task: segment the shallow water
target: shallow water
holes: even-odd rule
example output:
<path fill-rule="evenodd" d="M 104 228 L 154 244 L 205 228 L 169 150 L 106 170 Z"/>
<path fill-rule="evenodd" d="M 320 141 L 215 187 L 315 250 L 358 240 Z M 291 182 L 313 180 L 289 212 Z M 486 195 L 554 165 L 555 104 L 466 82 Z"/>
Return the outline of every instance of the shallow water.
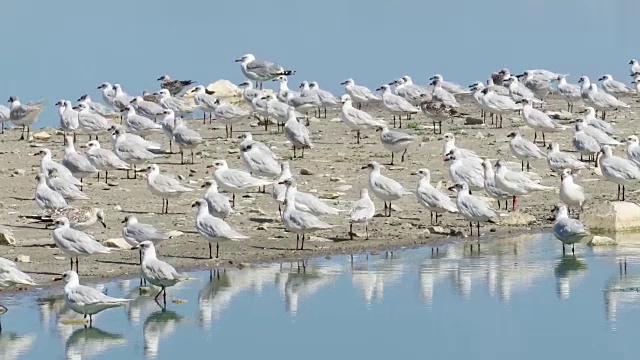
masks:
<path fill-rule="evenodd" d="M 101 286 L 109 295 L 136 297 L 131 306 L 107 311 L 94 317 L 93 328 L 67 324 L 79 315 L 69 312 L 59 297 L 60 289 L 50 289 L 51 297 L 20 296 L 2 301 L 11 309 L 2 318 L 4 330 L 0 338 L 0 359 L 175 359 L 179 356 L 196 357 L 274 358 L 279 355 L 297 354 L 307 359 L 324 359 L 331 356 L 384 359 L 400 357 L 414 358 L 416 354 L 425 353 L 436 358 L 463 359 L 470 357 L 492 359 L 513 356 L 520 359 L 559 358 L 565 356 L 593 358 L 616 356 L 629 359 L 636 352 L 637 326 L 640 321 L 640 269 L 638 265 L 639 246 L 623 246 L 593 249 L 580 245 L 575 255 L 562 256 L 560 243 L 544 235 L 528 235 L 482 244 L 479 252 L 475 242 L 461 242 L 437 248 L 408 249 L 386 253 L 314 259 L 298 263 L 266 264 L 240 269 L 192 273 L 193 278 L 169 290 L 168 310 L 163 312 L 152 299 L 153 294 L 139 296 L 138 279 L 117 281 Z"/>

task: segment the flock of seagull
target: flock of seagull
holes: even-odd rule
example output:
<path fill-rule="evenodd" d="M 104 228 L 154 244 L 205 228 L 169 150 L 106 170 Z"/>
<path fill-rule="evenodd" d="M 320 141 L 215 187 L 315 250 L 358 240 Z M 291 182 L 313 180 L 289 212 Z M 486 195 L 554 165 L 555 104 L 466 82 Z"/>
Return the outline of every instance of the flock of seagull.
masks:
<path fill-rule="evenodd" d="M 635 134 L 627 138 L 627 158 L 613 155 L 611 148 L 622 144 L 612 136 L 620 132 L 606 118 L 606 113 L 629 107 L 621 98 L 640 92 L 640 66 L 635 59 L 630 62 L 634 89 L 606 74 L 600 78 L 602 90 L 586 76 L 581 77 L 578 84 L 567 83 L 566 75 L 545 70 L 529 70 L 514 76 L 507 68 L 492 74 L 486 82 L 475 82 L 467 88 L 446 80 L 436 73 L 428 86 L 414 84 L 408 75 L 378 87 L 379 94 L 348 79 L 343 82 L 345 94 L 339 97 L 319 87 L 317 82 L 301 82 L 300 91 L 289 90 L 287 78 L 296 72 L 247 54 L 237 60 L 247 81 L 241 84 L 244 106 L 227 101 L 209 89 L 190 80 L 175 80 L 166 75 L 159 78 L 161 90 L 136 96 L 128 95 L 119 84 L 104 83 L 99 86 L 104 103 L 93 101 L 88 94 L 81 96 L 75 106 L 68 100 L 57 101 L 65 146 L 63 159 L 55 162 L 49 149 L 40 149 L 40 173 L 36 176 L 35 201 L 43 215 L 39 217 L 56 225 L 52 235 L 55 245 L 70 258 L 71 270 L 63 273 L 65 300 L 71 309 L 87 317 L 112 307 L 125 305 L 130 299 L 112 298 L 93 288 L 81 285 L 78 276 L 78 258 L 111 252 L 84 230 L 99 222 L 105 225 L 102 209 L 88 209 L 70 205 L 71 201 L 89 199 L 82 189 L 83 179 L 104 172 L 104 182 L 108 181 L 109 171 L 122 170 L 136 178 L 138 171 L 146 171 L 146 183 L 151 194 L 162 199 L 162 213 L 169 213 L 169 200 L 196 190 L 170 175 L 162 172 L 154 160 L 167 154 L 162 145 L 144 138 L 155 133 L 164 133 L 169 143 L 169 154 L 175 144 L 179 148 L 183 165 L 185 151 L 190 151 L 192 164 L 194 150 L 204 143 L 203 137 L 183 120 L 198 110 L 203 111 L 203 121 L 215 119 L 226 126 L 226 137 L 233 137 L 233 125 L 256 117 L 268 128 L 273 120 L 293 148 L 293 159 L 314 148 L 308 117 L 312 110 L 318 117 L 327 116 L 327 110 L 337 110 L 339 119 L 355 133 L 356 143 L 360 143 L 361 132 L 377 130 L 381 145 L 391 153 L 391 165 L 399 154 L 401 162 L 409 148 L 419 138 L 402 130 L 402 120 L 422 112 L 432 121 L 434 133 L 442 133 L 442 121 L 464 116 L 459 110 L 461 100 L 471 102 L 480 110 L 483 123 L 490 118 L 496 127 L 502 127 L 502 116 L 519 114 L 526 125 L 535 130 L 534 140 L 528 140 L 517 131 L 509 133 L 511 153 L 522 162 L 520 172 L 509 169 L 502 158 L 494 162 L 472 150 L 456 146 L 454 133 L 444 133 L 443 156 L 456 192 L 455 199 L 431 183 L 430 169 L 419 169 L 415 173 L 419 178 L 416 190 L 408 190 L 402 184 L 383 173 L 384 166 L 373 160 L 363 168 L 369 169 L 368 189 L 364 188 L 348 212 L 352 239 L 354 224 L 364 224 L 367 240 L 369 223 L 375 215 L 375 206 L 370 194 L 384 202 L 384 216 L 392 216 L 392 203 L 408 195 L 415 196 L 419 204 L 430 211 L 432 224 L 446 213 L 456 213 L 468 220 L 472 235 L 474 224 L 480 237 L 480 223 L 510 215 L 500 213 L 502 201 L 507 211 L 509 199 L 515 212 L 518 197 L 555 188 L 541 184 L 538 174 L 530 172 L 529 160 L 545 158 L 550 169 L 562 175 L 553 233 L 562 243 L 572 245 L 590 234 L 580 221 L 569 216 L 569 209 L 582 209 L 586 199 L 584 189 L 573 180 L 577 171 L 598 167 L 604 178 L 618 185 L 618 200 L 624 200 L 626 186 L 640 182 L 640 144 Z M 306 236 L 313 232 L 334 228 L 321 217 L 342 213 L 312 194 L 299 191 L 288 164 L 267 145 L 255 140 L 249 132 L 241 134 L 239 146 L 244 169 L 231 169 L 224 159 L 212 161 L 213 176 L 203 197 L 192 204 L 197 210 L 194 228 L 209 244 L 209 257 L 213 258 L 213 243 L 218 257 L 220 240 L 241 241 L 247 237 L 224 220 L 233 213 L 235 195 L 253 189 L 270 190 L 280 209 L 280 216 L 285 229 L 296 234 L 296 249 L 303 249 Z M 124 218 L 123 239 L 139 252 L 142 279 L 161 288 L 154 300 L 166 308 L 166 289 L 185 279 L 174 267 L 157 257 L 155 247 L 172 236 L 129 215 Z M 572 142 L 581 159 L 560 149 L 558 143 L 548 142 L 545 134 L 564 131 L 568 128 L 542 109 L 550 93 L 558 93 L 567 103 L 567 111 L 572 112 L 575 102 L 583 101 L 587 110 L 575 124 Z M 23 104 L 13 95 L 9 107 L 0 107 L 0 121 L 22 126 L 21 139 L 30 139 L 30 130 L 43 108 L 43 102 Z M 36 284 L 10 260 L 0 258 L 0 286 Z M 363 106 L 378 107 L 393 116 L 393 127 L 363 110 Z M 84 155 L 75 150 L 76 134 L 89 135 Z M 497 202 L 498 210 L 474 192 L 482 190 Z M 264 81 L 278 82 L 276 91 L 263 90 Z M 104 148 L 97 137 L 110 136 L 111 149 Z"/>

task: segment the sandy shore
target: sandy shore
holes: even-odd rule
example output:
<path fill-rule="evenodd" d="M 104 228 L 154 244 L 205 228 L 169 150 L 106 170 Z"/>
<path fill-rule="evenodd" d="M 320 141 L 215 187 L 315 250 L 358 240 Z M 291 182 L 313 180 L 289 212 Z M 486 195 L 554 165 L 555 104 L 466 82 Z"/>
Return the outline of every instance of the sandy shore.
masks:
<path fill-rule="evenodd" d="M 127 180 L 124 172 L 113 172 L 109 184 L 86 178 L 85 191 L 92 199 L 74 205 L 99 207 L 105 210 L 108 228 L 104 229 L 99 223 L 89 231 L 100 240 L 121 237 L 121 221 L 127 213 L 135 213 L 141 222 L 149 222 L 164 230 L 179 230 L 184 234 L 161 244 L 158 250 L 161 258 L 181 269 L 211 268 L 221 266 L 236 266 L 242 263 L 296 259 L 331 254 L 353 253 L 405 246 L 427 245 L 447 241 L 450 236 L 437 234 L 441 230 L 468 234 L 468 223 L 459 216 L 448 214 L 441 218 L 440 229 L 431 229 L 429 214 L 410 195 L 400 200 L 392 217 L 382 217 L 382 201 L 374 199 L 378 214 L 370 226 L 370 240 L 364 240 L 364 228 L 357 225 L 353 229 L 361 236 L 349 241 L 347 215 L 325 219 L 339 227 L 318 234 L 306 242 L 304 250 L 295 251 L 295 235 L 285 232 L 279 220 L 277 205 L 268 194 L 253 193 L 237 198 L 236 213 L 226 221 L 250 237 L 247 241 L 220 243 L 220 259 L 208 260 L 207 243 L 194 231 L 195 211 L 189 204 L 204 193 L 203 183 L 213 175 L 206 167 L 216 159 L 226 159 L 230 167 L 241 168 L 237 135 L 244 131 L 252 131 L 255 139 L 269 144 L 286 159 L 293 155 L 283 135 L 275 132 L 275 125 L 265 132 L 263 127 L 248 122 L 235 126 L 234 139 L 224 139 L 224 126 L 215 123 L 203 125 L 202 120 L 194 120 L 187 123 L 207 139 L 206 144 L 197 150 L 194 164 L 180 165 L 180 154 L 173 154 L 157 161 L 161 171 L 184 177 L 184 183 L 197 188 L 194 192 L 170 203 L 170 215 L 160 215 L 161 199 L 150 194 L 143 178 Z M 17 246 L 0 246 L 0 255 L 14 260 L 18 255 L 28 255 L 31 262 L 18 264 L 19 268 L 31 274 L 36 282 L 45 285 L 50 283 L 53 277 L 69 268 L 69 259 L 52 243 L 51 230 L 21 216 L 38 214 L 39 210 L 34 201 L 35 176 L 39 170 L 39 158 L 32 155 L 44 147 L 51 149 L 57 161 L 63 156 L 62 138 L 56 135 L 49 141 L 18 142 L 19 132 L 16 128 L 0 136 L 0 223 L 14 229 Z M 337 120 L 337 112 L 330 112 L 327 119 L 312 119 L 310 127 L 316 148 L 305 152 L 304 159 L 289 160 L 300 190 L 315 192 L 337 207 L 348 210 L 351 201 L 358 198 L 359 190 L 367 184 L 368 171 L 360 169 L 372 159 L 388 165 L 391 155 L 383 148 L 375 131 L 366 132 L 358 146 L 354 133 Z M 398 180 L 412 191 L 419 180 L 412 172 L 420 168 L 430 168 L 433 182 L 443 181 L 443 187 L 451 184 L 441 155 L 443 142 L 442 135 L 434 135 L 431 123 L 422 113 L 412 119 L 403 121 L 403 131 L 418 135 L 421 141 L 409 150 L 403 163 L 397 156 L 395 166 L 386 165 L 385 174 Z M 518 127 L 525 137 L 533 138 L 533 130 L 524 127 L 519 115 L 505 117 L 503 130 L 489 125 L 463 126 L 464 119 L 443 123 L 443 132 L 455 132 L 458 146 L 472 149 L 491 158 L 503 157 L 515 164 L 510 168 L 520 170 L 519 162 L 510 154 L 507 134 Z M 481 228 L 484 233 L 500 238 L 520 231 L 542 231 L 550 226 L 550 210 L 558 200 L 557 191 L 536 194 L 519 200 L 519 212 L 512 224 L 488 225 Z M 129 250 L 115 250 L 112 254 L 80 259 L 81 277 L 90 280 L 105 277 L 136 275 L 138 271 L 138 252 Z M 592 170 L 581 174 L 580 180 L 593 202 L 615 199 L 616 185 L 601 180 Z M 639 106 L 631 99 L 632 109 L 607 114 L 625 136 L 637 132 L 632 121 Z M 561 178 L 549 170 L 544 159 L 530 163 L 545 185 L 558 186 Z M 560 143 L 562 149 L 571 149 L 572 129 L 561 133 L 547 134 L 547 139 Z M 552 97 L 547 108 L 553 110 L 566 109 L 564 101 Z M 462 112 L 478 117 L 480 112 L 465 100 Z M 367 108 L 372 115 L 390 120 L 389 116 L 377 109 Z M 627 201 L 637 201 L 638 194 L 628 190 Z M 150 138 L 168 145 L 162 134 Z M 85 144 L 87 136 L 78 136 L 78 144 Z M 105 137 L 101 137 L 103 147 L 111 148 Z M 299 175 L 303 167 L 310 175 Z M 576 105 L 576 112 L 582 111 L 582 106 Z M 53 129 L 41 129 L 54 134 Z M 465 241 L 476 241 L 475 237 Z"/>

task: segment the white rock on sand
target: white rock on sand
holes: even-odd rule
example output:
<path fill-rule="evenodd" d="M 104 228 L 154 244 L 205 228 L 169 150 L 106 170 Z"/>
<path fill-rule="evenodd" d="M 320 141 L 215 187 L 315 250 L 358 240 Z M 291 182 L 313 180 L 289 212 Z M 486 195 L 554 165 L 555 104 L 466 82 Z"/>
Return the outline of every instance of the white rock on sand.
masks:
<path fill-rule="evenodd" d="M 609 237 L 603 236 L 599 236 L 595 235 L 587 244 L 587 245 L 592 246 L 610 246 L 617 245 L 617 241 Z"/>
<path fill-rule="evenodd" d="M 103 241 L 103 244 L 108 247 L 111 248 L 119 249 L 124 250 L 130 250 L 131 246 L 122 238 L 111 238 L 113 239 L 108 239 Z"/>
<path fill-rule="evenodd" d="M 606 232 L 631 231 L 635 231 L 640 230 L 640 205 L 629 202 L 616 202 L 597 203 L 585 211 L 584 216 L 584 224 L 591 230 Z"/>

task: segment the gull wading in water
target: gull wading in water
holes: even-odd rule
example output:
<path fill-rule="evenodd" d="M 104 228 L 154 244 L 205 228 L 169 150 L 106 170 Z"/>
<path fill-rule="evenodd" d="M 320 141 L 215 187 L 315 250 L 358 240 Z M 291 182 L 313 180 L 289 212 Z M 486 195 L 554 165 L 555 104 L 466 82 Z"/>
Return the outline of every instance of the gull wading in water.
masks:
<path fill-rule="evenodd" d="M 287 76 L 296 74 L 294 70 L 287 70 L 273 62 L 256 59 L 253 54 L 246 54 L 235 60 L 241 64 L 241 70 L 245 77 L 256 82 L 255 87 L 262 89 L 264 81 L 272 80 L 277 77 L 283 75 Z"/>
<path fill-rule="evenodd" d="M 79 277 L 77 273 L 71 270 L 63 273 L 59 278 L 53 279 L 57 281 L 63 280 L 67 283 L 64 288 L 64 299 L 67 306 L 75 312 L 84 315 L 85 320 L 89 315 L 89 326 L 92 326 L 92 315 L 96 314 L 105 310 L 116 307 L 124 306 L 134 299 L 116 298 L 108 296 L 96 289 L 88 286 L 81 285 L 79 282 Z"/>
<path fill-rule="evenodd" d="M 477 236 L 480 237 L 480 222 L 486 222 L 495 223 L 492 219 L 501 216 L 493 210 L 488 203 L 481 199 L 470 194 L 469 189 L 466 183 L 458 183 L 449 188 L 451 190 L 457 190 L 456 203 L 458 211 L 465 219 L 469 221 L 470 233 L 472 236 L 473 232 L 473 222 L 477 222 Z"/>
<path fill-rule="evenodd" d="M 381 174 L 381 170 L 385 167 L 374 161 L 361 168 L 370 170 L 369 178 L 369 187 L 375 196 L 384 201 L 384 216 L 391 217 L 392 207 L 391 202 L 399 199 L 405 195 L 411 195 L 412 193 L 408 191 L 398 182 Z"/>
<path fill-rule="evenodd" d="M 70 228 L 69 220 L 64 217 L 55 220 L 54 224 L 56 227 L 52 232 L 53 241 L 60 250 L 69 256 L 70 260 L 71 270 L 73 270 L 73 258 L 75 256 L 76 272 L 79 272 L 78 267 L 78 258 L 98 254 L 107 254 L 111 252 L 110 249 L 99 243 L 94 237 L 83 232 L 82 231 Z"/>
<path fill-rule="evenodd" d="M 212 252 L 212 242 L 216 242 L 216 258 L 219 258 L 219 241 L 227 240 L 240 241 L 248 238 L 248 237 L 231 228 L 231 226 L 221 219 L 211 215 L 208 206 L 208 202 L 203 199 L 198 199 L 192 205 L 192 207 L 198 207 L 195 222 L 195 226 L 198 233 L 208 242 L 209 250 L 209 259 L 213 259 Z"/>
<path fill-rule="evenodd" d="M 434 212 L 435 214 L 435 225 L 438 221 L 438 216 L 442 216 L 443 213 L 457 213 L 458 211 L 456 205 L 447 194 L 435 188 L 430 182 L 430 171 L 427 169 L 420 169 L 413 174 L 419 175 L 419 179 L 416 190 L 416 195 L 418 203 L 430 211 L 431 220 L 431 224 L 434 224 Z"/>
<path fill-rule="evenodd" d="M 151 284 L 162 288 L 154 298 L 160 307 L 166 308 L 166 288 L 173 286 L 179 282 L 187 279 L 186 276 L 177 272 L 174 267 L 163 261 L 157 258 L 154 244 L 150 241 L 143 241 L 139 246 L 139 248 L 142 253 L 141 272 L 145 280 Z M 162 294 L 163 296 L 163 302 L 164 306 L 160 305 L 158 298 Z"/>
<path fill-rule="evenodd" d="M 604 178 L 609 181 L 616 183 L 618 186 L 618 191 L 617 200 L 625 201 L 625 185 L 633 185 L 640 182 L 640 169 L 632 162 L 626 159 L 613 155 L 611 147 L 605 144 L 600 150 L 599 167 Z"/>
<path fill-rule="evenodd" d="M 365 226 L 366 240 L 370 239 L 369 238 L 368 227 L 369 221 L 371 221 L 375 214 L 375 206 L 373 202 L 369 196 L 367 188 L 363 188 L 360 192 L 360 198 L 351 204 L 351 208 L 349 212 L 350 225 L 349 236 L 352 241 L 354 236 L 353 227 L 353 223 L 363 223 Z"/>
<path fill-rule="evenodd" d="M 590 233 L 582 223 L 578 220 L 569 218 L 567 207 L 563 204 L 554 207 L 552 211 L 556 217 L 553 228 L 553 233 L 556 238 L 562 242 L 563 254 L 565 254 L 565 245 L 572 245 L 572 253 L 575 253 L 575 243 L 579 242 L 584 238 L 590 235 Z"/>
<path fill-rule="evenodd" d="M 193 189 L 182 185 L 177 179 L 160 173 L 160 169 L 156 164 L 152 164 L 147 169 L 147 186 L 152 194 L 162 198 L 163 202 L 162 214 L 168 214 L 169 198 L 173 198 L 178 197 L 184 193 L 193 191 Z"/>

